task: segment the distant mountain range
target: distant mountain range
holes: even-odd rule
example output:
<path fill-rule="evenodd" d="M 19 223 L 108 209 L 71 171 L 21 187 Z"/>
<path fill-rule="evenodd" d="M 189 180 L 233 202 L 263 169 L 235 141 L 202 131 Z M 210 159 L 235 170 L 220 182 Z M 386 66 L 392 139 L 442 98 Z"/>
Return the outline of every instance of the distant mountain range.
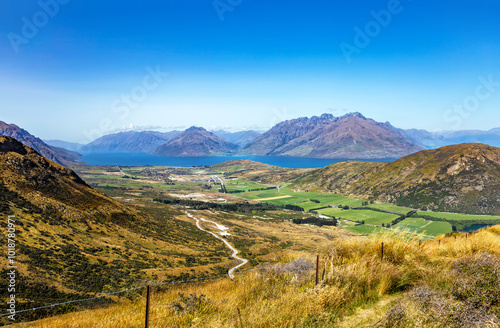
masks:
<path fill-rule="evenodd" d="M 58 140 L 47 142 L 52 145 L 77 151 L 88 152 L 103 152 L 148 153 L 152 152 L 158 147 L 182 132 L 180 131 L 161 132 L 149 131 L 127 131 L 103 136 L 86 145 L 73 144 Z M 235 132 L 228 132 L 223 130 L 211 131 L 215 135 L 229 142 L 242 147 L 256 139 L 261 133 L 252 130 Z M 79 146 L 78 150 L 74 149 Z"/>
<path fill-rule="evenodd" d="M 163 132 L 147 131 L 138 132 L 134 131 L 129 131 L 127 132 L 122 132 L 103 136 L 86 145 L 81 148 L 81 151 L 86 152 L 129 152 L 131 153 L 150 152 L 172 138 L 181 133 L 180 131 L 173 131 L 162 133 Z"/>
<path fill-rule="evenodd" d="M 350 159 L 363 158 L 367 159 L 388 158 L 398 158 L 423 149 L 407 139 L 389 124 L 385 123 L 379 123 L 371 119 L 367 119 L 359 113 L 352 113 L 339 117 L 335 117 L 329 113 L 309 118 L 304 117 L 279 123 L 240 151 L 245 154 L 267 156 L 287 156 L 321 158 L 335 158 Z"/>
<path fill-rule="evenodd" d="M 438 211 L 478 214 L 500 214 L 500 148 L 477 143 L 446 146 L 435 150 L 424 150 L 389 163 L 378 163 L 351 161 L 338 163 L 307 173 L 299 178 L 293 183 L 292 188 L 304 190 L 328 190 L 336 193 L 395 203 L 399 205 Z"/>
<path fill-rule="evenodd" d="M 159 146 L 150 153 L 154 155 L 178 157 L 212 156 L 231 154 L 235 153 L 239 148 L 238 146 L 200 127 L 192 127 L 181 133 Z"/>
<path fill-rule="evenodd" d="M 13 138 L 37 151 L 41 155 L 54 162 L 66 166 L 70 163 L 76 162 L 80 159 L 80 155 L 78 153 L 61 148 L 52 146 L 50 146 L 40 139 L 30 134 L 30 133 L 14 124 L 8 124 L 0 120 L 0 136 L 8 136 Z"/>
<path fill-rule="evenodd" d="M 377 122 L 358 113 L 351 113 L 341 117 L 325 114 L 308 118 L 304 117 L 281 122 L 262 134 L 254 130 L 234 132 L 219 130 L 210 132 L 201 128 L 167 132 L 145 131 L 132 131 L 116 133 L 103 136 L 86 145 L 71 143 L 59 140 L 49 140 L 45 142 L 14 125 L 0 123 L 0 135 L 9 135 L 28 145 L 55 162 L 64 165 L 78 160 L 80 155 L 75 152 L 103 152 L 150 153 L 161 156 L 183 157 L 192 156 L 239 155 L 306 157 L 313 158 L 364 159 L 399 158 L 424 149 L 434 149 L 448 145 L 464 143 L 480 143 L 500 147 L 500 128 L 484 131 L 453 131 L 433 132 L 415 129 L 400 129 L 392 126 L 389 122 L 383 123 Z"/>
<path fill-rule="evenodd" d="M 218 130 L 216 131 L 212 131 L 214 134 L 230 142 L 239 146 L 239 147 L 243 147 L 247 145 L 257 139 L 261 134 L 260 132 L 252 130 L 241 131 L 237 132 L 229 132 L 222 130 Z"/>
<path fill-rule="evenodd" d="M 72 151 L 77 152 L 81 151 L 82 147 L 86 146 L 84 144 L 76 143 L 69 142 L 60 140 L 43 140 L 44 142 L 50 146 L 61 148 Z"/>
<path fill-rule="evenodd" d="M 457 131 L 451 131 L 431 132 L 424 130 L 412 129 L 404 130 L 400 130 L 403 135 L 409 140 L 410 140 L 416 144 L 427 149 L 433 149 L 453 144 L 468 143 L 481 143 L 496 147 L 500 147 L 500 128 L 496 128 L 488 131 L 471 130 Z"/>

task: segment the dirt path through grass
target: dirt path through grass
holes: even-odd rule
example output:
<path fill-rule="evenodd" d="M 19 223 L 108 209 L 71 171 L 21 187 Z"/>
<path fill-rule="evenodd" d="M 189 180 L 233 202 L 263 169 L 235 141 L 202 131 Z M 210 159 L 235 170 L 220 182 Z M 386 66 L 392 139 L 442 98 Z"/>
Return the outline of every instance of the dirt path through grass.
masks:
<path fill-rule="evenodd" d="M 390 303 L 398 297 L 393 295 L 391 296 L 386 296 L 379 301 L 368 308 L 361 307 L 356 309 L 352 315 L 343 318 L 336 326 L 340 328 L 363 327 L 375 327 L 380 321 L 390 307 Z"/>
<path fill-rule="evenodd" d="M 192 219 L 196 220 L 196 225 L 200 230 L 208 233 L 212 235 L 216 238 L 224 242 L 226 246 L 232 250 L 233 251 L 232 256 L 234 258 L 242 262 L 229 270 L 228 273 L 229 276 L 232 280 L 234 277 L 234 271 L 249 262 L 248 261 L 248 260 L 240 257 L 236 255 L 240 252 L 232 246 L 228 241 L 214 233 L 206 230 L 201 227 L 200 221 L 204 221 L 209 222 L 214 224 L 220 229 L 219 227 L 223 227 L 223 226 L 216 223 L 215 222 L 202 219 L 201 220 L 186 212 L 187 216 Z"/>

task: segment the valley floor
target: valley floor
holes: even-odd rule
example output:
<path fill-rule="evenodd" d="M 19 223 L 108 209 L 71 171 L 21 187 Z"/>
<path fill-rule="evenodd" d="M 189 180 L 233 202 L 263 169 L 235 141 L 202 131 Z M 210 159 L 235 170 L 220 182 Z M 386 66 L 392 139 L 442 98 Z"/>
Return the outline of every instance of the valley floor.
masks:
<path fill-rule="evenodd" d="M 370 202 L 363 199 L 345 196 L 329 192 L 317 192 L 293 190 L 289 187 L 288 179 L 303 171 L 283 168 L 265 169 L 242 165 L 225 166 L 221 164 L 215 168 L 119 167 L 86 167 L 79 172 L 84 178 L 108 194 L 111 189 L 126 190 L 124 201 L 132 202 L 136 199 L 146 196 L 154 190 L 163 197 L 169 197 L 212 202 L 240 202 L 244 201 L 263 202 L 282 207 L 293 206 L 304 211 L 303 216 L 324 216 L 338 219 L 341 227 L 354 233 L 363 234 L 381 233 L 388 228 L 400 233 L 411 234 L 418 234 L 425 239 L 461 230 L 479 223 L 489 225 L 500 224 L 500 216 L 486 215 L 474 215 L 423 211 L 413 208 L 398 206 L 393 204 Z M 222 184 L 225 192 L 221 193 Z M 166 179 L 172 182 L 165 183 Z M 268 181 L 264 184 L 261 180 Z"/>

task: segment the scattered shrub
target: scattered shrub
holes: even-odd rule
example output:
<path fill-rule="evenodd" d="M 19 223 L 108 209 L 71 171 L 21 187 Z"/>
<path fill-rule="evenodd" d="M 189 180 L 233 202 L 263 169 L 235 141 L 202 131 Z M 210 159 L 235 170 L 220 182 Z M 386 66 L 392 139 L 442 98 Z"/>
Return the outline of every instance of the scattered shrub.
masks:
<path fill-rule="evenodd" d="M 478 307 L 470 302 L 461 302 L 456 300 L 449 294 L 432 289 L 427 286 L 421 286 L 415 288 L 393 306 L 386 314 L 382 322 L 382 326 L 387 328 L 404 327 L 478 327 L 498 327 L 500 320 L 494 314 L 488 313 L 487 309 L 483 307 Z"/>
<path fill-rule="evenodd" d="M 479 255 L 464 258 L 457 261 L 454 268 L 455 274 L 454 285 L 451 291 L 454 296 L 459 300 L 469 302 L 477 307 L 489 307 L 500 304 L 500 259 L 482 251 Z"/>
<path fill-rule="evenodd" d="M 191 293 L 187 296 L 182 293 L 178 293 L 179 300 L 171 302 L 171 308 L 178 314 L 191 313 L 196 311 L 200 311 L 206 309 L 211 306 L 212 301 L 203 294 L 200 294 L 198 297 L 196 293 Z"/>
<path fill-rule="evenodd" d="M 298 279 L 306 277 L 315 267 L 313 263 L 306 259 L 298 259 L 285 264 L 279 264 L 271 267 L 274 272 L 281 275 L 287 275 L 289 274 L 294 275 L 294 279 Z"/>

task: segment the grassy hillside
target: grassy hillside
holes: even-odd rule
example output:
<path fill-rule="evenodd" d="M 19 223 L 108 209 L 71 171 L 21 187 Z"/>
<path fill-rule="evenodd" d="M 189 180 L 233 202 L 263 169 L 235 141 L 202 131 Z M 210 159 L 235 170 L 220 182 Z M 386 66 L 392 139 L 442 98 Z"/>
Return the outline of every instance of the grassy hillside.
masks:
<path fill-rule="evenodd" d="M 300 177 L 292 184 L 292 188 L 304 190 L 327 190 L 342 194 L 378 200 L 404 206 L 434 211 L 453 212 L 472 214 L 500 214 L 500 201 L 497 196 L 500 192 L 500 149 L 480 144 L 462 144 L 444 147 L 436 150 L 428 150 L 419 152 L 389 163 L 376 163 L 346 162 L 334 164 L 325 168 L 307 173 Z"/>
<path fill-rule="evenodd" d="M 0 214 L 6 219 L 7 215 L 15 215 L 18 274 L 17 280 L 22 288 L 18 294 L 18 310 L 115 290 L 151 279 L 176 279 L 213 274 L 230 265 L 229 252 L 222 242 L 214 241 L 191 224 L 176 218 L 180 211 L 153 203 L 147 207 L 139 206 L 135 208 L 124 205 L 90 187 L 71 170 L 47 160 L 30 148 L 9 137 L 0 137 Z M 42 310 L 33 315 L 37 317 L 75 309 L 75 307 Z M 6 267 L 2 267 L 0 283 L 7 285 Z M 7 234 L 1 234 L 1 241 L 7 245 Z M 6 299 L 7 290 L 2 288 L 1 299 Z M 198 266 L 196 270 L 190 270 L 194 266 Z M 28 315 L 24 319 L 34 319 Z"/>
<path fill-rule="evenodd" d="M 386 235 L 371 239 L 353 238 L 336 240 L 321 251 L 320 285 L 314 285 L 314 261 L 309 257 L 315 254 L 288 253 L 279 259 L 286 264 L 268 266 L 259 271 L 239 275 L 235 280 L 223 279 L 153 288 L 151 303 L 150 327 L 385 327 L 498 327 L 500 319 L 500 229 L 498 226 L 467 235 L 462 234 L 445 238 L 423 242 L 405 240 Z M 142 295 L 136 299 L 127 301 L 102 309 L 84 311 L 32 323 L 30 327 L 89 327 L 105 323 L 105 327 L 120 327 L 144 324 L 144 299 Z M 381 258 L 380 242 L 384 242 L 384 258 Z"/>

